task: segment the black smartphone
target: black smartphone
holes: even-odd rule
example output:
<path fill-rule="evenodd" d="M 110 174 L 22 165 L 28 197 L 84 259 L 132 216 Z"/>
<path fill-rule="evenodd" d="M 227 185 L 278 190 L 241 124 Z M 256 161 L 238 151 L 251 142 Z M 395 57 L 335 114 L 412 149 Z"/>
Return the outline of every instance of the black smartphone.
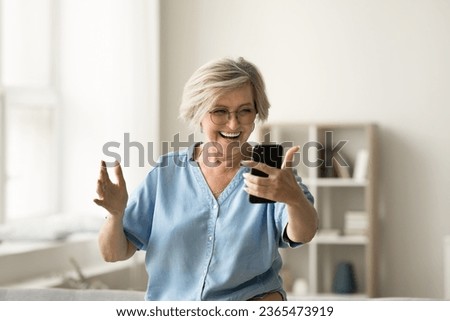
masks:
<path fill-rule="evenodd" d="M 282 163 L 283 149 L 282 145 L 274 144 L 261 144 L 255 146 L 252 151 L 252 159 L 257 162 L 261 162 L 266 164 L 272 167 L 281 168 Z M 250 203 L 275 203 L 275 201 L 270 200 L 252 195 L 250 193 L 249 198 Z M 252 168 L 251 173 L 253 175 L 262 177 L 266 177 L 269 175 L 259 170 Z"/>

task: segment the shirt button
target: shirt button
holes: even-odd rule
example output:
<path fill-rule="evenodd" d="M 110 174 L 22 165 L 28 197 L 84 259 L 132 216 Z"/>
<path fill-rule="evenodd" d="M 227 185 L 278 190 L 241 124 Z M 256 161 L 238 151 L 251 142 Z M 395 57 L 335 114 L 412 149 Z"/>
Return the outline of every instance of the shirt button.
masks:
<path fill-rule="evenodd" d="M 217 209 L 218 205 L 216 204 L 214 204 L 213 209 Z"/>
<path fill-rule="evenodd" d="M 209 239 L 210 242 L 212 240 L 212 236 L 209 236 L 208 240 Z"/>

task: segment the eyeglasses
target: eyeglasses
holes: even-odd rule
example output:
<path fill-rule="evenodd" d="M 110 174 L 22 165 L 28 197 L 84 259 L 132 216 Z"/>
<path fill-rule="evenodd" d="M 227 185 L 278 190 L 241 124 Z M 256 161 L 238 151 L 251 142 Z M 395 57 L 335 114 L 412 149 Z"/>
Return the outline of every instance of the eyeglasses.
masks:
<path fill-rule="evenodd" d="M 219 108 L 209 112 L 211 120 L 214 124 L 219 125 L 223 125 L 227 123 L 231 118 L 231 114 L 236 114 L 237 119 L 242 125 L 246 125 L 251 123 L 255 120 L 257 111 L 253 108 L 248 108 L 246 107 L 234 112 L 231 112 L 224 108 Z"/>

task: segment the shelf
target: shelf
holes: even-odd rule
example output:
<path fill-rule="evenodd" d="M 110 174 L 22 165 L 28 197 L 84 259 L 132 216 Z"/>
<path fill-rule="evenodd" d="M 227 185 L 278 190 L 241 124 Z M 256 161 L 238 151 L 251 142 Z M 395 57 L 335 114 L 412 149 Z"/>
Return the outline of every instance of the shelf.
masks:
<path fill-rule="evenodd" d="M 311 244 L 327 244 L 334 245 L 332 244 L 341 245 L 364 245 L 368 244 L 368 240 L 367 236 L 361 235 L 326 235 L 322 235 L 318 234 L 311 242 Z"/>
<path fill-rule="evenodd" d="M 285 268 L 292 274 L 294 279 L 301 278 L 307 282 L 309 291 L 304 297 L 291 294 L 291 298 L 302 300 L 357 300 L 377 296 L 377 255 L 378 177 L 377 169 L 379 161 L 377 125 L 372 123 L 271 123 L 261 127 L 259 136 L 261 141 L 270 140 L 281 144 L 285 142 L 302 147 L 296 167 L 298 173 L 314 198 L 314 205 L 318 213 L 320 227 L 317 234 L 304 250 L 285 254 Z M 344 261 L 350 263 L 354 269 L 359 292 L 355 294 L 343 295 L 332 293 L 332 285 L 337 265 Z M 342 231 L 365 231 L 365 235 L 343 235 Z M 339 158 L 345 160 L 346 166 L 341 165 Z M 365 213 L 366 217 L 362 217 L 354 212 Z"/>
<path fill-rule="evenodd" d="M 350 178 L 318 178 L 314 179 L 310 178 L 305 178 L 303 182 L 307 185 L 309 186 L 328 187 L 364 187 L 368 186 L 368 181 L 366 180 L 357 180 Z"/>

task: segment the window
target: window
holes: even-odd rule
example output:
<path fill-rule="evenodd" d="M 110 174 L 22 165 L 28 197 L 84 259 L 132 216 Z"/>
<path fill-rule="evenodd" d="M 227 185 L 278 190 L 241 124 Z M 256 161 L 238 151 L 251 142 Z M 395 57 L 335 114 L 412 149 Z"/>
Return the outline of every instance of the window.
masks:
<path fill-rule="evenodd" d="M 159 129 L 158 71 L 159 65 L 159 8 L 157 1 L 96 0 L 92 1 L 23 0 L 0 0 L 0 93 L 0 97 L 0 222 L 52 214 L 95 215 L 103 217 L 105 211 L 93 203 L 99 162 L 105 157 L 102 147 L 107 141 L 121 141 L 125 133 L 145 144 L 158 141 Z M 143 167 L 131 166 L 124 169 L 130 190 L 142 180 L 148 169 Z"/>
<path fill-rule="evenodd" d="M 55 194 L 56 188 L 55 161 L 56 157 L 58 120 L 57 115 L 58 100 L 55 91 L 52 87 L 54 67 L 53 56 L 52 0 L 0 0 L 0 90 L 1 94 L 0 113 L 1 136 L 0 147 L 0 222 L 12 221 L 16 219 L 54 213 L 56 210 L 57 198 Z"/>

